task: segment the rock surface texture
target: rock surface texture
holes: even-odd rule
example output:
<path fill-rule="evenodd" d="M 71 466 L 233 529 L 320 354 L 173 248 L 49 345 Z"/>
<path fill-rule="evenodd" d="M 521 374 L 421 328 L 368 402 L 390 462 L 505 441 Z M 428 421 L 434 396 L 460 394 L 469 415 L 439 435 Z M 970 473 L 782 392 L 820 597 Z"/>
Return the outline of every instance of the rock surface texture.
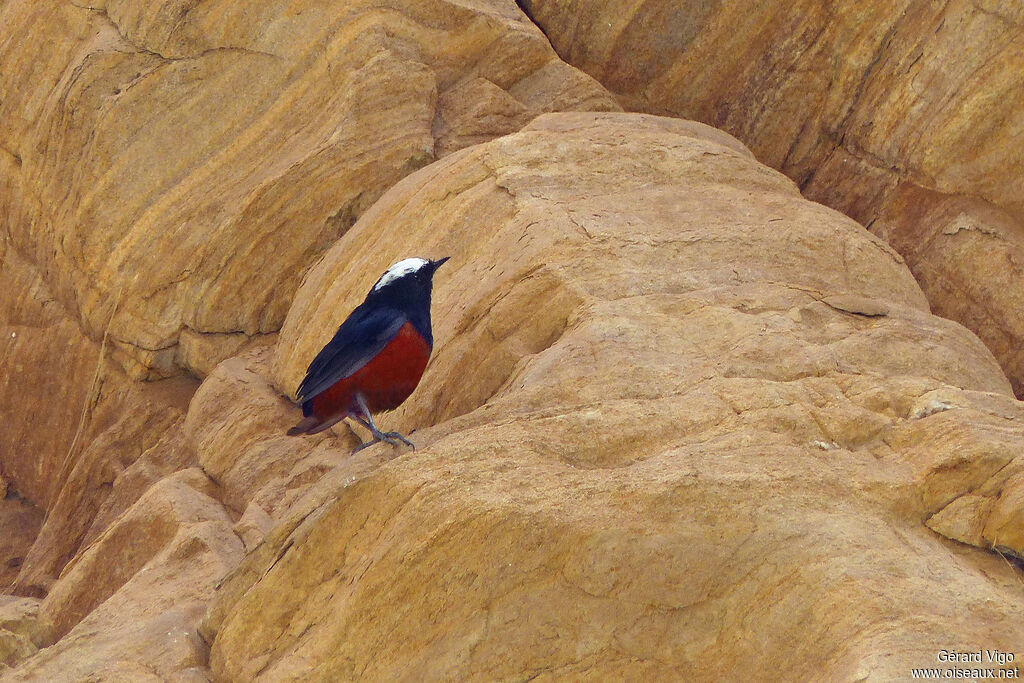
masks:
<path fill-rule="evenodd" d="M 476 0 L 323 3 L 103 1 L 83 5 L 12 0 L 0 4 L 0 416 L 0 681 L 486 680 L 503 679 L 894 679 L 933 664 L 939 649 L 1019 651 L 1024 640 L 1024 411 L 999 363 L 1016 352 L 1012 325 L 975 325 L 990 348 L 960 324 L 932 314 L 919 282 L 987 300 L 1003 281 L 975 278 L 978 244 L 1010 259 L 986 236 L 1017 229 L 1013 211 L 926 184 L 894 183 L 871 233 L 841 213 L 803 198 L 792 179 L 759 163 L 738 139 L 701 123 L 620 111 L 609 90 L 563 61 L 513 2 Z M 286 437 L 299 412 L 290 399 L 308 363 L 389 263 L 410 255 L 451 258 L 434 281 L 434 356 L 417 391 L 381 425 L 410 434 L 417 451 L 379 445 L 352 454 L 357 438 L 343 425 L 311 437 Z M 942 268 L 953 258 L 964 265 L 956 279 Z"/>
<path fill-rule="evenodd" d="M 890 241 L 908 263 L 936 312 L 965 324 L 989 346 L 1012 381 L 1018 396 L 1024 398 L 1024 317 L 1021 313 L 1024 296 L 1024 160 L 1016 140 L 1024 130 L 1021 90 L 1024 61 L 1024 9 L 1012 3 L 955 1 L 943 2 L 854 0 L 840 3 L 724 0 L 710 4 L 673 0 L 519 0 L 565 59 L 600 80 L 630 109 L 695 119 L 723 128 L 748 144 L 759 160 L 793 177 L 807 196 L 845 212 Z"/>
<path fill-rule="evenodd" d="M 274 353 L 226 364 L 199 391 L 188 416 L 205 458 L 256 451 L 261 461 L 292 462 L 305 448 L 278 436 L 289 415 L 276 396 L 294 386 L 308 359 L 382 269 L 402 252 L 452 256 L 450 271 L 439 271 L 434 308 L 439 346 L 420 390 L 387 423 L 414 433 L 422 449 L 393 458 L 379 447 L 335 467 L 281 517 L 281 522 L 221 588 L 203 627 L 217 679 L 319 679 L 574 677 L 735 678 L 759 671 L 772 678 L 897 678 L 953 641 L 1011 647 L 1024 640 L 1015 612 L 1024 606 L 1019 573 L 995 554 L 971 552 L 932 533 L 925 524 L 978 494 L 992 505 L 980 522 L 991 536 L 966 540 L 1022 552 L 999 505 L 1019 516 L 1024 411 L 989 351 L 963 327 L 933 315 L 909 272 L 892 249 L 848 218 L 802 198 L 790 180 L 758 164 L 738 142 L 699 124 L 635 115 L 545 115 L 517 134 L 455 154 L 410 176 L 385 195 L 311 271 L 294 302 Z M 236 431 L 218 406 L 257 385 L 268 407 L 264 421 Z M 256 464 L 244 457 L 215 467 L 237 491 L 236 509 L 251 504 Z M 353 443 L 345 435 L 314 441 L 316 449 Z"/>
<path fill-rule="evenodd" d="M 510 2 L 424 0 L 399 3 L 243 2 L 38 2 L 19 0 L 0 3 L 0 340 L 1 471 L 20 496 L 48 512 L 42 538 L 26 559 L 17 582 L 18 592 L 42 598 L 67 561 L 113 517 L 89 531 L 110 490 L 124 495 L 111 515 L 142 494 L 145 482 L 189 461 L 166 447 L 165 430 L 180 421 L 195 384 L 139 382 L 189 374 L 203 378 L 220 361 L 254 345 L 272 344 L 305 270 L 386 189 L 411 171 L 464 146 L 517 130 L 540 112 L 558 109 L 619 109 L 612 97 L 594 80 L 559 60 L 540 31 Z M 132 471 L 130 485 L 115 480 L 137 460 L 148 464 Z"/>

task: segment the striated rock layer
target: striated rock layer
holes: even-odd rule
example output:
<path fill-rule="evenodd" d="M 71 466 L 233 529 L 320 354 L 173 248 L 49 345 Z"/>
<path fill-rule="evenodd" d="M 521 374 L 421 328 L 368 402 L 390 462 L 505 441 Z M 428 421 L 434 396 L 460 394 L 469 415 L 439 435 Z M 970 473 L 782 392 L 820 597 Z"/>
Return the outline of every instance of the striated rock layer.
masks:
<path fill-rule="evenodd" d="M 561 62 L 536 28 L 510 3 L 425 0 L 400 3 L 238 2 L 232 0 L 187 4 L 172 12 L 169 3 L 108 0 L 87 7 L 66 3 L 7 2 L 0 11 L 0 71 L 5 74 L 0 114 L 10 243 L 47 277 L 53 295 L 96 340 L 107 329 L 132 376 L 173 375 L 175 365 L 203 364 L 192 356 L 217 355 L 217 339 L 204 343 L 202 335 L 261 335 L 278 329 L 305 267 L 389 186 L 408 172 L 464 145 L 516 130 L 539 112 L 562 108 L 616 108 L 597 82 Z"/>
<path fill-rule="evenodd" d="M 953 642 L 1012 649 L 1022 638 L 1020 574 L 995 553 L 975 552 L 934 533 L 972 497 L 987 496 L 989 536 L 959 539 L 1020 554 L 1013 515 L 1019 520 L 1024 411 L 989 351 L 964 327 L 929 314 L 925 298 L 894 251 L 850 219 L 802 198 L 790 180 L 758 164 L 735 140 L 697 124 L 635 115 L 564 114 L 541 117 L 520 133 L 454 154 L 400 182 L 311 270 L 289 313 L 276 349 L 226 362 L 200 387 L 186 421 L 201 463 L 218 480 L 235 511 L 258 506 L 278 523 L 218 591 L 203 627 L 217 680 L 564 677 L 739 678 L 897 678 Z M 405 253 L 453 257 L 437 278 L 434 310 L 437 351 L 420 388 L 385 424 L 408 431 L 421 449 L 395 454 L 384 445 L 329 463 L 356 442 L 347 431 L 295 441 L 279 435 L 296 414 L 279 396 L 292 390 L 309 358 L 388 262 Z M 299 496 L 295 483 L 313 467 L 330 468 Z M 255 409 L 227 411 L 248 395 Z"/>
<path fill-rule="evenodd" d="M 863 0 L 835 3 L 808 1 L 688 3 L 677 0 L 520 0 L 520 4 L 541 27 L 562 57 L 592 75 L 617 94 L 627 108 L 700 120 L 731 132 L 751 147 L 758 159 L 796 179 L 807 196 L 847 213 L 890 241 L 905 258 L 936 312 L 965 324 L 989 346 L 1013 382 L 1017 395 L 1024 398 L 1024 319 L 1020 314 L 1024 293 L 1024 233 L 1022 229 L 1024 162 L 1015 141 L 1024 129 L 1019 75 L 1024 67 L 1024 10 L 1012 4 L 961 0 L 939 3 L 906 0 L 884 3 Z M 978 227 L 977 232 L 947 232 L 952 220 Z"/>
<path fill-rule="evenodd" d="M 730 135 L 692 122 L 622 114 L 535 114 L 558 109 L 617 109 L 616 101 L 593 79 L 565 64 L 510 1 L 292 2 L 93 2 L 87 6 L 10 0 L 0 5 L 0 501 L 2 585 L 0 600 L 0 677 L 5 681 L 461 678 L 897 678 L 949 647 L 1012 649 L 1022 641 L 1020 574 L 1009 558 L 1024 555 L 1024 410 L 989 350 L 962 326 L 935 316 L 898 253 L 846 217 L 802 198 L 793 182 L 760 164 Z M 285 437 L 299 410 L 288 400 L 310 359 L 389 262 L 412 254 L 453 257 L 438 276 L 434 309 L 436 354 L 417 393 L 382 423 L 411 433 L 416 453 L 379 445 L 351 455 L 357 439 L 343 426 L 313 437 Z M 979 218 L 969 198 L 919 204 L 915 188 L 901 185 L 876 225 L 931 282 L 968 286 L 973 245 L 1013 223 L 1011 208 Z M 943 227 L 903 247 L 895 233 L 920 209 Z M 958 280 L 937 271 L 951 256 L 966 265 Z"/>
<path fill-rule="evenodd" d="M 146 385 L 138 382 L 188 374 L 203 378 L 222 360 L 254 346 L 273 344 L 298 284 L 311 263 L 386 189 L 413 170 L 464 146 L 517 130 L 540 112 L 562 109 L 619 109 L 612 97 L 591 78 L 560 61 L 538 29 L 510 1 L 306 2 L 42 2 L 16 0 L 0 3 L 0 360 L 0 474 L 16 494 L 48 513 L 42 532 L 23 561 L 16 592 L 42 598 L 70 559 L 157 479 L 195 459 L 166 445 L 196 384 L 180 379 Z M 129 468 L 130 483 L 116 481 Z"/>
<path fill-rule="evenodd" d="M 953 642 L 1011 650 L 1022 639 L 1020 573 L 999 556 L 962 543 L 1021 554 L 1023 408 L 988 350 L 965 328 L 931 314 L 916 282 L 892 249 L 844 216 L 802 198 L 790 180 L 758 164 L 737 140 L 699 124 L 640 115 L 562 114 L 541 117 L 519 133 L 452 154 L 398 183 L 309 271 L 277 340 L 219 364 L 183 409 L 170 398 L 139 404 L 163 420 L 140 456 L 116 473 L 77 550 L 39 600 L 8 605 L 9 680 L 186 680 L 565 677 L 898 677 Z M 413 453 L 381 445 L 350 455 L 356 439 L 344 427 L 312 437 L 284 437 L 298 410 L 287 399 L 310 358 L 389 262 L 411 253 L 453 258 L 438 276 L 434 306 L 436 353 L 419 390 L 383 423 L 405 431 L 421 446 Z M 134 442 L 135 412 L 109 433 Z"/>

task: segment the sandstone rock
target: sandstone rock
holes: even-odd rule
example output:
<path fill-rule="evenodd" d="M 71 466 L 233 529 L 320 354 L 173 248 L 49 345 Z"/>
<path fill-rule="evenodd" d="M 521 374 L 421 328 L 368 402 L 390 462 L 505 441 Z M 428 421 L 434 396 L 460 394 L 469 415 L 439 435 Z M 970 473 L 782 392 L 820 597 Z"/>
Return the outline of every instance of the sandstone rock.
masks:
<path fill-rule="evenodd" d="M 0 628 L 25 637 L 37 647 L 43 646 L 45 639 L 45 633 L 39 621 L 39 601 L 31 598 L 21 598 L 4 595 L 0 597 Z"/>
<path fill-rule="evenodd" d="M 121 475 L 126 473 L 129 478 L 136 474 L 133 463 L 152 451 L 160 455 L 162 446 L 166 447 L 165 432 L 173 433 L 176 424 L 181 422 L 194 383 L 184 378 L 173 379 L 146 385 L 133 385 L 114 370 L 108 380 L 112 386 L 100 397 L 88 417 L 89 430 L 78 440 L 84 446 L 58 455 L 63 457 L 59 473 L 55 472 L 51 484 L 59 493 L 49 502 L 47 517 L 26 557 L 15 584 L 16 593 L 41 597 L 45 595 L 66 564 L 100 529 L 94 528 L 96 514 L 105 509 L 109 512 L 101 518 L 103 526 L 111 520 L 110 507 L 116 506 L 120 512 L 144 491 L 137 487 L 129 494 L 125 489 L 132 488 Z M 168 473 L 189 463 L 191 455 L 186 451 L 177 453 L 176 464 L 163 473 Z M 48 461 L 24 452 L 21 457 L 43 463 Z M 77 424 L 85 424 L 82 416 Z M 107 501 L 112 492 L 116 497 Z"/>
<path fill-rule="evenodd" d="M 0 592 L 7 592 L 13 583 L 19 572 L 28 551 L 37 536 L 43 520 L 43 514 L 39 509 L 14 495 L 7 498 L 0 496 L 0 529 L 4 530 L 0 536 Z"/>
<path fill-rule="evenodd" d="M 234 526 L 233 531 L 242 541 L 247 552 L 250 552 L 263 541 L 266 536 L 272 529 L 274 524 L 273 520 L 258 504 L 250 503 L 246 508 L 242 516 Z"/>
<path fill-rule="evenodd" d="M 4 240 L 0 241 L 0 362 L 0 411 L 4 416 L 4 427 L 0 432 L 0 469 L 17 495 L 49 514 L 40 542 L 25 556 L 27 565 L 17 591 L 41 597 L 66 561 L 73 555 L 96 510 L 117 474 L 155 440 L 171 412 L 181 417 L 195 383 L 182 379 L 148 385 L 134 385 L 110 358 L 116 353 L 107 339 L 94 342 L 83 336 L 78 324 L 54 298 L 39 272 Z"/>
<path fill-rule="evenodd" d="M 1022 125 L 1013 88 L 1021 60 L 1020 10 L 957 1 L 943 4 L 849 2 L 835 8 L 804 0 L 796 3 L 766 2 L 755 6 L 734 0 L 708 5 L 694 5 L 668 0 L 631 0 L 621 3 L 568 0 L 522 0 L 522 6 L 545 32 L 560 55 L 601 81 L 633 108 L 699 119 L 731 131 L 750 145 L 758 158 L 804 183 L 812 180 L 823 188 L 836 187 L 822 172 L 835 176 L 837 169 L 827 169 L 837 153 L 895 179 L 929 179 L 934 190 L 947 193 L 967 192 L 1016 211 L 1022 208 L 1018 184 L 1023 161 L 1005 143 Z M 863 195 L 855 185 L 835 190 L 848 201 Z"/>
<path fill-rule="evenodd" d="M 0 666 L 8 667 L 15 664 L 37 651 L 37 649 L 28 638 L 20 634 L 14 633 L 5 629 L 0 629 Z M 1 674 L 4 669 L 0 669 Z"/>
<path fill-rule="evenodd" d="M 669 0 L 582 1 L 578 0 L 523 0 L 519 2 L 543 30 L 561 56 L 607 85 L 627 108 L 700 120 L 732 132 L 751 147 L 758 159 L 794 178 L 809 196 L 872 226 L 884 217 L 888 224 L 877 228 L 911 264 L 935 310 L 968 326 L 992 349 L 1022 397 L 1024 332 L 1020 327 L 1024 233 L 1020 230 L 1024 163 L 1015 141 L 1024 126 L 1018 84 L 1024 53 L 1021 10 L 1006 3 L 854 2 L 834 6 L 810 1 L 688 3 Z M 940 236 L 953 219 L 981 228 L 952 238 Z"/>
<path fill-rule="evenodd" d="M 278 329 L 306 266 L 388 187 L 408 172 L 470 142 L 514 131 L 539 112 L 565 108 L 614 109 L 618 106 L 595 81 L 561 62 L 541 34 L 511 2 L 412 0 L 396 5 L 371 1 L 327 6 L 317 2 L 219 2 L 196 4 L 121 1 L 52 5 L 19 0 L 5 4 L 0 32 L 0 144 L 6 177 L 0 195 L 12 210 L 6 222 L 11 243 L 45 278 L 54 296 L 94 341 L 108 328 L 120 360 L 134 377 L 159 377 L 179 372 L 178 365 L 203 373 L 253 339 Z"/>
<path fill-rule="evenodd" d="M 223 584 L 202 625 L 217 679 L 549 677 L 731 678 L 766 669 L 781 677 L 888 678 L 929 662 L 953 639 L 1010 649 L 1021 640 L 1019 577 L 999 556 L 953 545 L 924 526 L 946 506 L 972 491 L 997 496 L 1019 515 L 1015 484 L 1005 474 L 1023 465 L 1024 412 L 990 352 L 964 327 L 931 315 L 908 270 L 891 249 L 849 219 L 802 199 L 791 182 L 757 164 L 742 147 L 697 124 L 641 116 L 565 114 L 541 117 L 517 134 L 456 153 L 398 183 L 311 269 L 282 329 L 272 366 L 262 351 L 220 366 L 199 391 L 186 420 L 202 460 L 222 474 L 239 507 L 284 475 L 268 476 L 267 454 L 302 458 L 279 434 L 297 412 L 267 390 L 268 378 L 283 392 L 292 392 L 307 362 L 388 262 L 402 255 L 453 256 L 436 280 L 435 353 L 420 388 L 386 425 L 415 433 L 420 450 L 397 455 L 381 444 L 337 464 L 274 517 L 278 525 Z M 252 390 L 258 405 L 238 427 L 220 399 Z M 307 458 L 320 448 L 347 449 L 354 443 L 343 428 L 305 441 Z"/>
<path fill-rule="evenodd" d="M 792 182 L 756 163 L 741 142 L 700 124 L 645 116 L 578 114 L 534 117 L 545 110 L 617 108 L 603 87 L 558 59 L 541 34 L 506 0 L 321 3 L 101 0 L 86 7 L 16 0 L 0 5 L 0 407 L 0 478 L 37 508 L 6 553 L 25 558 L 14 590 L 46 597 L 0 602 L 0 676 L 4 681 L 457 678 L 738 678 L 767 669 L 789 678 L 893 678 L 932 659 L 956 637 L 1009 650 L 1021 640 L 1019 573 L 995 553 L 1022 555 L 1024 411 L 989 352 L 964 327 L 936 317 L 897 252 L 844 217 L 801 198 Z M 288 401 L 309 360 L 388 263 L 409 253 L 453 257 L 436 282 L 434 359 L 413 399 L 381 422 L 411 433 L 418 451 L 352 450 L 358 440 L 343 426 L 313 437 L 285 437 L 299 410 Z M 816 147 L 772 139 L 794 168 L 821 167 L 807 187 L 824 194 L 829 174 L 862 174 L 836 205 L 855 213 L 908 195 L 907 178 L 950 195 L 955 171 L 933 164 L 934 183 L 827 140 Z M 765 129 L 802 122 L 814 110 L 795 97 L 793 112 L 765 101 Z M 851 43 L 852 73 L 872 60 L 869 37 Z M 775 14 L 772 21 L 820 21 L 819 7 Z M 889 12 L 826 26 L 839 34 Z M 892 202 L 892 218 L 871 226 L 881 235 L 903 215 Z"/>
<path fill-rule="evenodd" d="M 34 653 L 44 644 L 45 635 L 38 619 L 39 601 L 29 598 L 17 598 L 0 595 L 0 673 L 4 671 L 4 666 L 13 666 Z"/>
<path fill-rule="evenodd" d="M 276 334 L 265 334 L 250 336 L 238 333 L 215 334 L 211 333 L 198 334 L 190 330 L 183 330 L 179 338 L 175 359 L 175 363 L 199 378 L 204 378 L 212 372 L 217 363 L 224 359 L 229 358 L 255 346 L 271 345 L 276 343 Z"/>
<path fill-rule="evenodd" d="M 51 640 L 57 640 L 100 604 L 122 587 L 174 539 L 186 525 L 208 519 L 228 523 L 228 517 L 212 496 L 215 488 L 200 470 L 186 469 L 162 480 L 147 491 L 143 497 L 113 524 L 93 543 L 64 568 L 60 581 L 43 601 L 42 611 L 52 627 Z M 116 555 L 119 561 L 113 567 L 108 559 Z"/>
<path fill-rule="evenodd" d="M 347 460 L 352 447 L 359 442 L 329 434 L 308 441 L 284 435 L 295 419 L 296 409 L 266 379 L 269 349 L 262 349 L 222 363 L 196 393 L 185 422 L 186 434 L 203 469 L 221 488 L 221 501 L 237 516 L 251 520 L 263 534 L 266 527 L 265 515 L 275 521 L 304 493 L 306 488 L 339 464 Z"/>
<path fill-rule="evenodd" d="M 1010 379 L 1018 396 L 1024 397 L 1024 318 L 1020 313 L 1024 307 L 1024 226 L 1017 216 L 978 199 L 944 195 L 909 184 L 899 187 L 870 228 L 895 247 L 904 257 L 937 314 L 959 321 L 977 333 L 996 356 Z"/>
<path fill-rule="evenodd" d="M 4 429 L 0 430 L 0 449 L 5 477 L 21 495 L 44 509 L 58 493 L 72 445 L 77 447 L 76 434 L 81 439 L 82 416 L 96 403 L 98 346 L 83 338 L 74 323 L 66 319 L 53 325 L 37 326 L 0 323 L 0 342 L 3 346 L 0 368 L 0 412 L 5 416 Z"/>
<path fill-rule="evenodd" d="M 215 487 L 198 469 L 188 469 L 161 480 L 68 566 L 41 606 L 50 645 L 19 665 L 4 679 L 13 681 L 76 680 L 92 677 L 103 680 L 204 680 L 206 649 L 195 629 L 217 581 L 243 557 L 242 544 L 232 531 L 230 519 L 214 497 Z"/>
<path fill-rule="evenodd" d="M 539 112 L 565 108 L 617 109 L 617 103 L 594 80 L 560 61 L 543 36 L 510 1 L 453 3 L 442 0 L 350 4 L 237 2 L 189 3 L 107 1 L 49 4 L 17 0 L 0 8 L 0 390 L 0 460 L 5 479 L 49 516 L 15 589 L 20 593 L 43 596 L 68 560 L 161 476 L 195 462 L 190 452 L 160 438 L 181 418 L 181 406 L 171 410 L 134 381 L 188 373 L 204 378 L 222 359 L 274 342 L 276 332 L 307 266 L 389 186 L 412 170 L 465 145 L 516 130 Z"/>
<path fill-rule="evenodd" d="M 1012 475 L 1004 481 L 986 523 L 982 539 L 993 547 L 1006 550 L 1024 559 L 1024 487 L 1024 473 L 1018 465 Z"/>

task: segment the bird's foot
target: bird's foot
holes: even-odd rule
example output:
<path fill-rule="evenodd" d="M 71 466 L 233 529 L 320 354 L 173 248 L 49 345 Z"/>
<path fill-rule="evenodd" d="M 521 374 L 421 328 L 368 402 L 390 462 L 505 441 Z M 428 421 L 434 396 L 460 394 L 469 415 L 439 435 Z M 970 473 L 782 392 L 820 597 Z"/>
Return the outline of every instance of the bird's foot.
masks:
<path fill-rule="evenodd" d="M 396 431 L 381 434 L 382 439 L 395 446 L 399 445 L 399 442 L 403 443 L 414 450 L 417 448 L 413 443 L 400 433 Z"/>
<path fill-rule="evenodd" d="M 361 411 L 362 415 L 350 413 L 350 415 L 354 420 L 370 430 L 373 437 L 371 441 L 360 445 L 354 452 L 356 452 L 377 442 L 383 441 L 395 446 L 403 443 L 415 450 L 415 445 L 400 433 L 396 431 L 388 432 L 381 432 L 377 427 L 372 418 L 371 414 L 364 397 L 360 394 L 356 394 L 355 399 Z"/>
<path fill-rule="evenodd" d="M 353 450 L 353 454 L 377 443 L 382 442 L 386 442 L 393 446 L 398 446 L 403 443 L 415 450 L 416 446 L 410 441 L 398 432 L 378 432 L 373 434 L 373 438 L 371 440 L 361 444 Z"/>

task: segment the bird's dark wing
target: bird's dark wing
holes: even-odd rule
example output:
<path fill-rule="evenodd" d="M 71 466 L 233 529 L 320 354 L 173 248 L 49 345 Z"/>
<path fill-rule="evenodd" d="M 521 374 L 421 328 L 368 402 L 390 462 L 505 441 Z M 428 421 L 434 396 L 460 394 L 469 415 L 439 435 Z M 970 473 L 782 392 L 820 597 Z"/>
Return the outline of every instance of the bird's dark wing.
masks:
<path fill-rule="evenodd" d="M 393 308 L 376 306 L 371 309 L 361 305 L 344 321 L 331 340 L 312 361 L 297 392 L 299 402 L 307 401 L 327 389 L 339 380 L 352 375 L 377 355 L 396 335 L 399 330 L 408 320 L 405 314 Z"/>

